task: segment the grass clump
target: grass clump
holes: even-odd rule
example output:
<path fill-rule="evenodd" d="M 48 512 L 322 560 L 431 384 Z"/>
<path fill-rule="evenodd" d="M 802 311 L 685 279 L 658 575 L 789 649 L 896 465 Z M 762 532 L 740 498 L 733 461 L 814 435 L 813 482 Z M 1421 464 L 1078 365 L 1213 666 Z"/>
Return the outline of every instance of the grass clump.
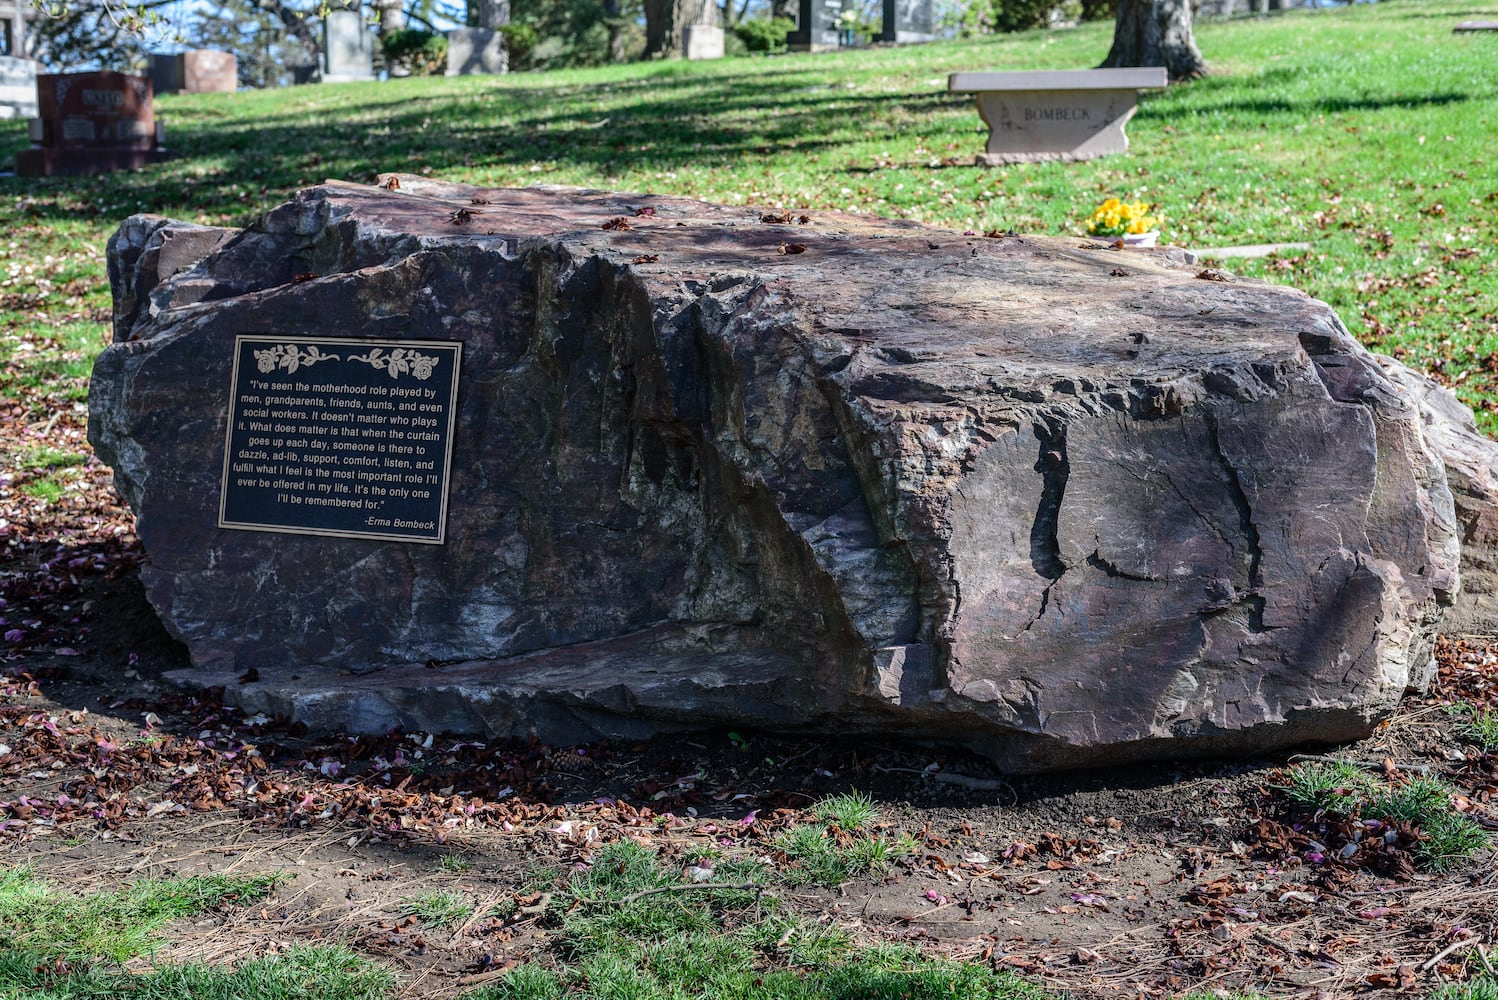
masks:
<path fill-rule="evenodd" d="M 1448 984 L 1441 987 L 1431 994 L 1430 1000 L 1498 1000 L 1498 977 L 1489 974 L 1477 977 L 1463 984 Z"/>
<path fill-rule="evenodd" d="M 1282 783 L 1271 786 L 1298 812 L 1310 814 L 1315 820 L 1361 818 L 1406 825 L 1420 834 L 1413 852 L 1418 863 L 1428 870 L 1445 871 L 1467 860 L 1490 843 L 1487 834 L 1473 818 L 1454 810 L 1452 802 L 1457 790 L 1441 780 L 1421 776 L 1396 785 L 1376 779 L 1354 765 L 1339 761 L 1299 764 L 1282 772 Z"/>
<path fill-rule="evenodd" d="M 64 485 L 49 476 L 40 479 L 32 480 L 22 484 L 21 491 L 27 495 L 50 504 L 58 501 L 65 491 Z"/>
<path fill-rule="evenodd" d="M 588 870 L 576 875 L 562 889 L 551 963 L 519 966 L 499 981 L 466 995 L 465 1000 L 560 1000 L 564 997 L 631 1000 L 672 1000 L 738 998 L 761 1000 L 1015 1000 L 1050 996 L 1008 974 L 973 965 L 926 958 L 911 947 L 858 948 L 842 930 L 804 922 L 782 910 L 772 894 L 728 881 L 744 872 L 723 861 L 714 870 L 714 883 L 685 883 L 650 850 L 624 840 L 602 849 Z"/>
<path fill-rule="evenodd" d="M 248 960 L 232 968 L 193 963 L 163 966 L 139 975 L 92 965 L 37 965 L 23 952 L 0 951 L 0 996 L 23 996 L 30 1000 L 240 1000 L 384 1000 L 395 986 L 394 974 L 340 945 L 308 946 L 296 944 L 285 951 Z"/>
<path fill-rule="evenodd" d="M 1423 836 L 1416 848 L 1416 856 L 1422 866 L 1435 871 L 1446 871 L 1465 862 L 1490 844 L 1488 833 L 1470 816 L 1449 810 L 1432 816 L 1419 826 Z"/>
<path fill-rule="evenodd" d="M 438 860 L 436 868 L 440 871 L 452 874 L 461 874 L 470 871 L 473 866 L 472 861 L 460 855 L 454 854 L 445 854 Z"/>
<path fill-rule="evenodd" d="M 1474 745 L 1486 754 L 1498 751 L 1498 714 L 1487 708 L 1479 710 L 1464 702 L 1458 709 L 1467 717 L 1455 726 L 1453 732 L 1460 739 Z"/>
<path fill-rule="evenodd" d="M 246 876 L 213 875 L 134 882 L 117 891 L 85 894 L 63 893 L 37 878 L 29 866 L 0 872 L 0 997 L 24 996 L 32 1000 L 110 1000 L 135 997 L 152 1000 L 372 1000 L 386 996 L 394 985 L 394 975 L 341 946 L 293 947 L 278 954 L 258 957 L 231 968 L 198 964 L 165 964 L 141 974 L 126 972 L 121 963 L 152 952 L 159 942 L 159 933 L 168 923 L 221 906 L 249 903 L 269 895 L 289 879 L 282 873 Z"/>
<path fill-rule="evenodd" d="M 119 892 L 82 895 L 58 892 L 37 878 L 28 866 L 0 873 L 0 943 L 7 948 L 48 955 L 69 962 L 103 959 L 118 963 L 153 950 L 158 930 L 172 921 L 226 904 L 244 904 L 264 897 L 288 880 L 283 874 L 244 876 L 215 875 L 133 882 Z"/>
<path fill-rule="evenodd" d="M 811 810 L 813 817 L 824 822 L 836 824 L 843 829 L 850 831 L 862 829 L 877 819 L 877 810 L 872 801 L 865 793 L 855 791 L 829 797 L 816 804 Z"/>
<path fill-rule="evenodd" d="M 473 904 L 466 895 L 455 891 L 437 889 L 403 898 L 400 912 L 402 916 L 412 916 L 424 924 L 433 927 L 444 927 L 456 924 L 467 918 L 473 911 Z"/>
<path fill-rule="evenodd" d="M 1341 761 L 1331 762 L 1318 762 L 1296 765 L 1283 772 L 1284 783 L 1272 786 L 1298 811 L 1336 816 L 1350 816 L 1373 789 L 1373 783 L 1366 773 L 1354 765 Z"/>
<path fill-rule="evenodd" d="M 816 804 L 809 811 L 815 822 L 797 825 L 778 835 L 771 843 L 784 862 L 779 878 L 791 885 L 814 884 L 834 887 L 858 875 L 885 871 L 898 856 L 914 853 L 916 845 L 909 837 L 870 832 L 879 815 L 870 799 L 858 792 L 830 797 Z"/>
<path fill-rule="evenodd" d="M 87 460 L 85 455 L 44 445 L 32 449 L 21 457 L 20 465 L 23 470 L 48 470 L 83 465 Z"/>

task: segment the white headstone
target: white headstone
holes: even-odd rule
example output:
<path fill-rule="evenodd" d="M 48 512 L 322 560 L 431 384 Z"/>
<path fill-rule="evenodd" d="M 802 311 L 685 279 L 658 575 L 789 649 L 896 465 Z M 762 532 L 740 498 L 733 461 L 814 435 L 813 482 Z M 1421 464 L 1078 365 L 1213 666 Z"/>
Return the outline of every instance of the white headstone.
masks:
<path fill-rule="evenodd" d="M 39 113 L 37 95 L 37 63 L 29 59 L 0 55 L 0 118 L 33 117 Z"/>
<path fill-rule="evenodd" d="M 448 48 L 445 76 L 493 74 L 502 74 L 508 71 L 507 55 L 502 34 L 497 30 L 485 28 L 461 28 L 447 32 Z"/>
<path fill-rule="evenodd" d="M 721 59 L 725 54 L 725 34 L 724 29 L 715 25 L 699 24 L 686 26 L 683 30 L 683 39 L 682 46 L 685 57 L 690 60 Z"/>
<path fill-rule="evenodd" d="M 326 83 L 368 80 L 373 78 L 373 63 L 372 40 L 360 14 L 351 10 L 330 11 L 323 22 L 323 49 L 321 58 L 322 82 Z"/>

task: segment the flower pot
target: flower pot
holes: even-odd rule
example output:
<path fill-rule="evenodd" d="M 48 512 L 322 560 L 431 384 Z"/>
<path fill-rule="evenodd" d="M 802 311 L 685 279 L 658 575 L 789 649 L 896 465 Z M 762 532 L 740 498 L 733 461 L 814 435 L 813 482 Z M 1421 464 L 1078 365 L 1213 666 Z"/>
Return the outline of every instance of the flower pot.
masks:
<path fill-rule="evenodd" d="M 1160 234 L 1158 230 L 1152 230 L 1147 232 L 1135 234 L 1125 234 L 1121 237 L 1126 247 L 1150 247 L 1155 246 Z"/>

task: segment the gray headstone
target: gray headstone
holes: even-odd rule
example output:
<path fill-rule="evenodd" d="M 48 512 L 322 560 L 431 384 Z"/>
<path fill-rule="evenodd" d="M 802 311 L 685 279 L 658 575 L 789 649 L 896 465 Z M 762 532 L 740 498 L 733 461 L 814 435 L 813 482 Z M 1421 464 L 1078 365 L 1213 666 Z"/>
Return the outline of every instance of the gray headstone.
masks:
<path fill-rule="evenodd" d="M 31 117 L 38 115 L 37 88 L 37 63 L 28 59 L 0 55 L 0 118 Z"/>
<path fill-rule="evenodd" d="M 879 41 L 901 44 L 933 41 L 936 37 L 934 12 L 932 0 L 883 0 L 883 27 Z"/>
<path fill-rule="evenodd" d="M 371 35 L 358 12 L 348 10 L 330 11 L 323 23 L 322 82 L 327 83 L 369 80 L 373 78 L 373 56 Z"/>
<path fill-rule="evenodd" d="M 461 28 L 447 32 L 448 46 L 446 76 L 505 74 L 508 70 L 507 55 L 502 34 L 497 30 L 485 28 Z"/>
<path fill-rule="evenodd" d="M 800 0 L 796 15 L 797 27 L 787 35 L 787 44 L 792 50 L 805 51 L 818 51 L 837 48 L 839 44 L 840 18 L 843 8 L 842 0 Z"/>

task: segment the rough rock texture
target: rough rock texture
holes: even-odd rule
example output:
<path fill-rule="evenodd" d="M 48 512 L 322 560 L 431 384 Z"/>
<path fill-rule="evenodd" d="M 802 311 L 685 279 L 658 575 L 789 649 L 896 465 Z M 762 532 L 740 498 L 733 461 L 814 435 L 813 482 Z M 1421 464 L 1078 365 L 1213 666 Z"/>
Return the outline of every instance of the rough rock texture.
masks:
<path fill-rule="evenodd" d="M 372 730 L 398 723 L 560 739 L 722 722 L 893 731 L 967 741 L 1017 770 L 1342 740 L 1364 734 L 1427 674 L 1434 629 L 1457 584 L 1458 547 L 1451 497 L 1413 402 L 1348 335 L 1330 308 L 1295 291 L 1202 273 L 1178 251 L 1122 251 L 1070 238 L 989 238 L 831 213 L 802 224 L 685 200 L 562 190 L 481 190 L 400 176 L 398 190 L 332 184 L 304 192 L 172 279 L 148 249 L 181 229 L 132 219 L 111 246 L 120 324 L 93 377 L 90 437 L 139 517 L 149 598 L 193 653 L 197 683 L 224 683 L 244 703 Z M 464 341 L 446 546 L 219 530 L 215 527 L 233 336 L 245 332 Z"/>
<path fill-rule="evenodd" d="M 1390 358 L 1378 357 L 1389 377 L 1408 390 L 1418 405 L 1427 442 L 1444 463 L 1453 499 L 1461 539 L 1460 590 L 1441 622 L 1442 632 L 1498 633 L 1498 443 L 1478 432 L 1472 412 L 1446 388 Z"/>

